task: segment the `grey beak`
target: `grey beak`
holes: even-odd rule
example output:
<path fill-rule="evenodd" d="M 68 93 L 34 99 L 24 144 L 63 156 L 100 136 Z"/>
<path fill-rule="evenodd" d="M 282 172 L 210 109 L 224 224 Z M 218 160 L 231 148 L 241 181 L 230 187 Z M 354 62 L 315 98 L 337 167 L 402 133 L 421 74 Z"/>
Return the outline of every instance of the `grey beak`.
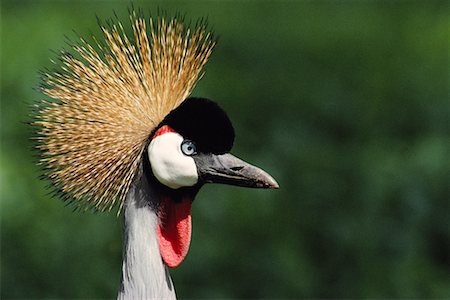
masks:
<path fill-rule="evenodd" d="M 275 189 L 279 188 L 278 183 L 267 173 L 261 169 L 246 162 L 228 153 L 223 155 L 205 154 L 200 154 L 193 157 L 196 163 L 200 180 L 205 183 L 217 183 L 226 184 L 244 187 L 257 188 Z"/>

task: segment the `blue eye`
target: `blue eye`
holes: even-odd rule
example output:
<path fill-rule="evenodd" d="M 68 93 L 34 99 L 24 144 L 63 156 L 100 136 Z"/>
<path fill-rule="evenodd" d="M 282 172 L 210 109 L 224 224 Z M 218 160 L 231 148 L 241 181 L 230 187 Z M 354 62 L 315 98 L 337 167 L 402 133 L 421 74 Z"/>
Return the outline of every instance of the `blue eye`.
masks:
<path fill-rule="evenodd" d="M 181 149 L 184 154 L 188 156 L 191 156 L 196 154 L 197 152 L 195 143 L 189 140 L 184 140 L 181 145 Z"/>

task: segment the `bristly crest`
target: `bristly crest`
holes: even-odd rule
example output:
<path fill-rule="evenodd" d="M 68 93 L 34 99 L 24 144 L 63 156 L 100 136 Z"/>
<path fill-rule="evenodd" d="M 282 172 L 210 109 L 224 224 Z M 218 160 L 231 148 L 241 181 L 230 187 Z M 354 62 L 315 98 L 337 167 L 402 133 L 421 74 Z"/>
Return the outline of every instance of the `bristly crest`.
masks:
<path fill-rule="evenodd" d="M 167 19 L 161 17 L 147 21 L 133 11 L 130 15 L 134 38 L 127 37 L 121 23 L 117 22 L 108 27 L 100 25 L 105 40 L 103 45 L 94 37 L 94 46 L 82 39 L 80 43 L 73 46 L 78 58 L 66 53 L 61 56 L 62 71 L 44 74 L 42 92 L 51 98 L 39 101 L 32 125 L 37 127 L 38 148 L 41 153 L 40 161 L 45 170 L 45 174 L 64 198 L 71 201 L 79 208 L 103 211 L 118 207 L 119 212 L 136 173 L 147 141 L 152 132 L 168 113 L 180 105 L 189 95 L 202 74 L 201 70 L 207 61 L 216 42 L 215 38 L 207 29 L 205 22 L 201 21 L 191 28 L 177 18 Z"/>

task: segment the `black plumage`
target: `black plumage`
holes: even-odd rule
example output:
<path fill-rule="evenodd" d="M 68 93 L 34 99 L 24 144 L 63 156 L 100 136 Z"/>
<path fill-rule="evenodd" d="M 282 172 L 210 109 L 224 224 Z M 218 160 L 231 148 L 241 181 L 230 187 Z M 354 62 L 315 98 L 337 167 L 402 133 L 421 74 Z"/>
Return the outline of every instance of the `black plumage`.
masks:
<path fill-rule="evenodd" d="M 233 146 L 235 134 L 234 129 L 230 120 L 225 111 L 216 103 L 206 98 L 190 97 L 185 100 L 181 105 L 169 113 L 159 126 L 168 125 L 180 134 L 186 139 L 192 140 L 196 144 L 198 152 L 203 153 L 223 154 L 229 152 Z"/>

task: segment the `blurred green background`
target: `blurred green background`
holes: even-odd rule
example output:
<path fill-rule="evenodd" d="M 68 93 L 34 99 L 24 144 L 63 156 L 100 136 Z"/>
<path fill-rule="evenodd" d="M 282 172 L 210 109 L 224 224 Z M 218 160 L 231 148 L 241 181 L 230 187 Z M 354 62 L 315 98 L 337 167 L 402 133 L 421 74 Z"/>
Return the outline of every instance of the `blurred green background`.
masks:
<path fill-rule="evenodd" d="M 150 2 L 134 1 L 135 5 L 154 12 L 160 7 L 170 12 L 181 11 L 192 19 L 206 15 L 220 37 L 220 41 L 194 94 L 208 97 L 217 101 L 227 110 L 236 128 L 235 154 L 266 169 L 282 185 L 279 191 L 248 190 L 225 186 L 206 186 L 197 197 L 193 210 L 193 238 L 189 254 L 180 267 L 171 271 L 179 298 L 450 298 L 449 109 L 449 49 L 450 9 L 447 1 L 285 1 L 273 2 L 239 1 Z M 99 35 L 95 14 L 104 19 L 111 17 L 114 9 L 127 25 L 127 1 L 3 1 L 1 5 L 1 293 L 1 298 L 114 298 L 120 281 L 121 253 L 121 221 L 113 214 L 74 213 L 61 202 L 48 196 L 32 157 L 28 116 L 30 104 L 43 96 L 31 89 L 39 84 L 38 70 L 51 66 L 49 58 L 55 56 L 51 51 L 66 47 L 64 35 L 75 38 L 74 30 L 82 36 Z"/>

